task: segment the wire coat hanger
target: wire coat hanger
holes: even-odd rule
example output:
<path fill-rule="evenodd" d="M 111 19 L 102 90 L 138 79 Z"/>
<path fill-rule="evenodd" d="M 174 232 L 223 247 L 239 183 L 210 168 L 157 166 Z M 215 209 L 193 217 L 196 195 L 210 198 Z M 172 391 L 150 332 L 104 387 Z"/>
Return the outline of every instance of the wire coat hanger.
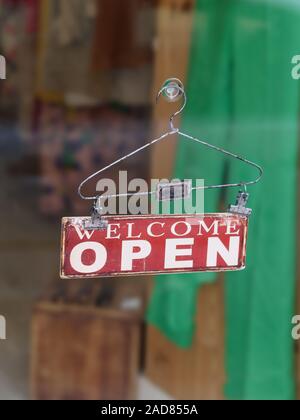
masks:
<path fill-rule="evenodd" d="M 247 165 L 255 168 L 258 172 L 258 176 L 253 180 L 241 182 L 211 185 L 191 188 L 191 190 L 206 190 L 211 189 L 240 187 L 244 188 L 244 194 L 248 196 L 247 191 L 247 186 L 257 184 L 261 179 L 263 175 L 263 168 L 259 165 L 241 156 L 214 145 L 183 132 L 174 126 L 174 119 L 183 112 L 187 104 L 187 96 L 183 84 L 179 79 L 171 78 L 166 81 L 158 93 L 156 101 L 157 103 L 162 95 L 168 102 L 174 102 L 183 98 L 183 104 L 180 109 L 171 115 L 169 121 L 170 130 L 163 134 L 159 137 L 154 139 L 143 146 L 120 158 L 86 178 L 78 187 L 78 195 L 84 200 L 98 201 L 100 195 L 91 196 L 87 196 L 82 193 L 83 187 L 89 182 L 107 170 L 145 150 L 170 136 L 178 135 L 188 140 L 190 140 L 230 157 L 240 161 Z M 148 192 L 130 193 L 125 194 L 107 195 L 100 197 L 103 199 L 130 196 L 134 195 L 138 196 L 149 195 L 156 193 L 156 191 L 152 191 Z M 245 197 L 247 202 L 247 197 Z"/>

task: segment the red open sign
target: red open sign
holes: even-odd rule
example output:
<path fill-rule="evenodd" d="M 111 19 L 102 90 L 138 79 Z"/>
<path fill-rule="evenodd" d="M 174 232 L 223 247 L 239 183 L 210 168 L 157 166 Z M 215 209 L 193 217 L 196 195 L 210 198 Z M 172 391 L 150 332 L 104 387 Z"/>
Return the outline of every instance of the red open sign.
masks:
<path fill-rule="evenodd" d="M 123 275 L 133 275 L 182 272 L 217 271 L 240 270 L 245 268 L 246 242 L 247 236 L 248 220 L 247 216 L 228 214 L 207 214 L 209 215 L 151 216 L 110 216 L 105 218 L 108 222 L 107 228 L 89 231 L 84 229 L 85 222 L 90 218 L 65 218 L 62 222 L 62 245 L 61 278 L 92 278 Z"/>

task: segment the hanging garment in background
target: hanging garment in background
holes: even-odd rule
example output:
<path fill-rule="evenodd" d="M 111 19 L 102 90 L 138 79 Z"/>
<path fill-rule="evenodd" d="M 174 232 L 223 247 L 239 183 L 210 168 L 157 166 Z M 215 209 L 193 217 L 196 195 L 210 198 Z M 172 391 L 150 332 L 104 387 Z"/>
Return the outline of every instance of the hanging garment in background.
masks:
<path fill-rule="evenodd" d="M 107 86 L 109 86 L 107 75 L 103 74 L 92 77 L 90 70 L 91 45 L 92 41 L 95 22 L 95 17 L 91 16 L 87 9 L 85 0 L 65 0 L 62 2 L 58 0 L 43 0 L 43 27 L 41 27 L 41 37 L 44 41 L 39 51 L 40 61 L 38 78 L 39 82 L 38 90 L 40 95 L 44 93 L 55 93 L 63 97 L 67 94 L 77 94 L 89 96 L 92 98 L 106 99 L 107 95 Z"/>
<path fill-rule="evenodd" d="M 294 372 L 294 347 L 291 336 L 291 321 L 294 310 L 295 292 L 296 171 L 298 126 L 299 87 L 291 76 L 291 58 L 299 48 L 299 30 L 300 8 L 294 3 L 263 1 L 253 2 L 249 0 L 241 2 L 213 0 L 198 0 L 195 18 L 193 43 L 191 56 L 188 93 L 190 100 L 183 124 L 185 129 L 221 146 L 227 141 L 226 147 L 261 164 L 265 170 L 263 181 L 249 191 L 251 196 L 249 205 L 253 208 L 253 215 L 250 220 L 247 267 L 245 272 L 226 274 L 226 369 L 228 378 L 225 391 L 226 397 L 234 399 L 292 399 L 295 395 Z M 193 276 L 177 276 L 166 278 L 158 278 L 149 311 L 148 319 L 178 345 L 185 346 L 191 345 L 194 328 L 195 302 L 198 285 L 208 280 L 205 273 Z M 222 163 L 217 155 L 204 149 L 202 153 L 183 142 L 179 148 L 176 175 L 182 177 L 205 177 L 205 183 L 222 181 L 226 166 L 229 180 L 252 178 L 249 170 L 233 160 Z M 216 210 L 218 201 L 213 192 L 205 193 L 205 211 Z M 228 203 L 233 201 L 235 192 L 228 189 Z"/>
<path fill-rule="evenodd" d="M 297 187 L 296 180 L 298 147 L 299 83 L 291 78 L 291 58 L 299 51 L 300 19 L 300 4 L 296 2 L 248 1 L 236 3 L 232 51 L 234 68 L 232 101 L 234 105 L 234 122 L 231 148 L 255 159 L 261 163 L 265 170 L 263 181 L 250 191 L 251 195 L 250 204 L 254 211 L 250 223 L 247 270 L 236 275 L 228 274 L 226 284 L 226 308 L 227 336 L 226 364 L 228 375 L 226 394 L 229 398 L 258 399 L 287 399 L 295 397 L 294 343 L 291 336 L 291 318 L 295 314 L 296 246 L 296 197 Z M 230 165 L 230 178 L 243 177 L 249 175 L 241 165 Z"/>
<path fill-rule="evenodd" d="M 96 28 L 94 41 L 92 65 L 94 70 L 110 70 L 122 68 L 135 68 L 152 62 L 154 27 L 155 23 L 154 16 L 155 11 L 154 7 L 156 0 L 100 0 L 98 7 L 98 11 Z"/>
<path fill-rule="evenodd" d="M 38 20 L 39 2 L 35 0 L 0 0 L 0 8 L 9 8 L 13 11 L 17 11 L 17 8 L 21 7 L 25 9 L 25 14 L 23 18 L 25 22 L 25 28 L 28 33 L 36 32 Z"/>
<path fill-rule="evenodd" d="M 39 8 L 39 2 L 32 0 L 0 0 L 0 52 L 6 57 L 7 73 L 9 76 L 1 86 L 2 94 L 0 98 L 0 105 L 2 109 L 1 115 L 7 112 L 12 116 L 20 115 L 21 123 L 22 127 L 26 126 L 25 120 L 28 121 L 32 103 L 33 89 L 34 71 L 36 52 L 35 47 L 37 23 L 37 19 Z"/>
<path fill-rule="evenodd" d="M 151 86 L 152 71 L 151 60 L 134 67 L 126 67 L 126 63 L 114 69 L 93 68 L 91 62 L 95 41 L 95 35 L 99 30 L 98 7 L 102 10 L 102 17 L 105 13 L 105 22 L 110 18 L 109 8 L 102 9 L 102 0 L 91 0 L 87 2 L 83 0 L 66 0 L 62 2 L 58 0 L 43 0 L 43 21 L 41 39 L 45 39 L 40 48 L 39 54 L 38 89 L 40 98 L 59 97 L 63 101 L 67 100 L 70 105 L 74 106 L 81 105 L 83 101 L 89 104 L 100 104 L 114 101 L 131 106 L 146 105 L 150 103 L 149 91 Z M 107 35 L 105 41 L 108 45 L 113 41 L 110 37 L 122 39 L 122 33 L 119 32 L 119 28 L 112 25 L 112 33 Z M 100 56 L 105 60 L 110 51 L 100 45 L 97 48 Z M 148 15 L 150 27 L 154 27 L 154 13 Z M 147 32 L 147 25 L 140 27 L 142 34 Z M 118 15 L 116 5 L 113 6 L 114 12 Z M 133 25 L 137 22 L 129 21 Z M 155 36 L 152 31 L 151 37 Z M 109 4 L 114 5 L 114 1 Z"/>
<path fill-rule="evenodd" d="M 57 15 L 55 23 L 54 22 L 55 32 L 59 45 L 63 46 L 67 46 L 80 41 L 84 37 L 84 33 L 79 29 L 82 23 L 82 16 L 90 19 L 94 19 L 97 14 L 97 0 L 60 0 L 57 4 Z"/>

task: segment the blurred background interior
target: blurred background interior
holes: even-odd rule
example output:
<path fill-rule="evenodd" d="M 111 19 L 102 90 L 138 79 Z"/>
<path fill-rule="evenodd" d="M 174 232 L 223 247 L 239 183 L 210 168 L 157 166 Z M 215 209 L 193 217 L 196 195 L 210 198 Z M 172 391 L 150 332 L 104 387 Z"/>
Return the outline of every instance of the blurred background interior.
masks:
<path fill-rule="evenodd" d="M 0 54 L 6 58 L 7 78 L 0 81 L 0 313 L 7 319 L 7 341 L 0 341 L 0 399 L 296 399 L 299 375 L 297 366 L 298 350 L 291 337 L 292 316 L 297 313 L 296 257 L 299 83 L 291 77 L 291 58 L 300 52 L 300 4 L 290 0 L 86 0 L 0 0 Z M 89 215 L 91 206 L 77 196 L 77 187 L 84 178 L 107 164 L 142 145 L 166 129 L 173 104 L 155 103 L 156 93 L 168 77 L 178 77 L 186 83 L 189 102 L 181 123 L 186 131 L 256 161 L 266 169 L 263 182 L 250 190 L 253 213 L 249 235 L 248 264 L 245 272 L 220 275 L 199 274 L 149 278 L 62 281 L 58 278 L 61 216 Z M 118 170 L 128 170 L 130 178 L 204 178 L 206 183 L 251 179 L 253 172 L 238 163 L 180 140 L 170 140 L 106 173 L 105 177 L 118 179 Z M 221 193 L 208 192 L 205 197 L 205 211 L 218 212 L 235 200 L 236 190 Z"/>

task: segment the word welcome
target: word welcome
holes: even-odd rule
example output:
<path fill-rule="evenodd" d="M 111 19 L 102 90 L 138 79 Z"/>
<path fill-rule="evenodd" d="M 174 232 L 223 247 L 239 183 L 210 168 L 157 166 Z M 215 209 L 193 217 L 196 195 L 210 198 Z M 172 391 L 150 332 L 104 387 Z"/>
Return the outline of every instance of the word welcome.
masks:
<path fill-rule="evenodd" d="M 6 78 L 6 60 L 4 56 L 0 55 L 0 80 L 5 80 Z"/>
<path fill-rule="evenodd" d="M 62 278 L 83 277 L 98 277 L 120 275 L 159 273 L 236 270 L 245 268 L 245 253 L 248 221 L 246 217 L 227 214 L 201 216 L 171 216 L 161 217 L 157 216 L 123 217 L 107 217 L 108 224 L 105 229 L 87 231 L 83 229 L 86 218 L 63 219 L 62 234 L 62 251 L 61 274 Z"/>
<path fill-rule="evenodd" d="M 0 315 L 0 340 L 6 340 L 6 321 L 5 317 Z"/>

